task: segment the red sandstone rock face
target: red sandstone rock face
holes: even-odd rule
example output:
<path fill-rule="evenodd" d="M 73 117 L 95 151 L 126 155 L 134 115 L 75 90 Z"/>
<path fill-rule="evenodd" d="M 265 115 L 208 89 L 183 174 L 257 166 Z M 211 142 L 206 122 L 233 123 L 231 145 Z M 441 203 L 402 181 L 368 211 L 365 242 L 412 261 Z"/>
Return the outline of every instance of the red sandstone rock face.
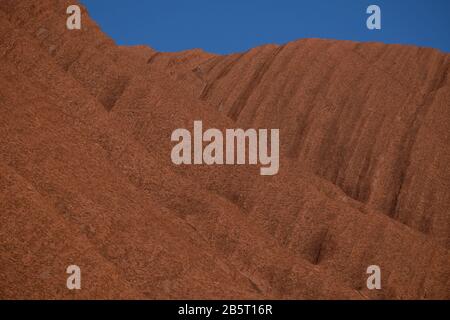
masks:
<path fill-rule="evenodd" d="M 84 13 L 82 31 L 66 31 L 65 25 L 67 1 L 0 1 L 0 298 L 190 298 L 359 299 L 450 298 L 450 200 L 449 193 L 450 57 L 436 50 L 403 46 L 303 39 L 280 47 L 270 45 L 226 57 L 195 50 L 177 53 L 160 53 L 146 47 L 125 48 L 116 46 Z M 205 166 L 177 167 L 170 162 L 170 135 L 175 128 L 191 127 L 194 120 L 202 120 L 205 127 L 228 128 L 242 127 L 281 128 L 280 174 L 262 178 L 256 168 L 247 166 L 209 167 Z M 65 268 L 72 263 L 82 267 L 82 291 L 67 291 Z M 374 263 L 382 268 L 382 290 L 368 291 L 366 268 Z"/>

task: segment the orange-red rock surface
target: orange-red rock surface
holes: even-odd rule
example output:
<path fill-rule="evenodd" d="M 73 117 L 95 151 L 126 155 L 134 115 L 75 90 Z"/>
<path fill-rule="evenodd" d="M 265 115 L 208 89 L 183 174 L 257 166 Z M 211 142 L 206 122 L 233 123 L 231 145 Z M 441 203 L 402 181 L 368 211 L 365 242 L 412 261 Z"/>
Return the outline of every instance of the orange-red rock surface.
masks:
<path fill-rule="evenodd" d="M 74 1 L 1 0 L 0 11 L 0 299 L 162 298 L 343 299 L 450 299 L 450 56 L 437 50 L 405 46 L 306 39 L 280 46 L 268 45 L 240 54 L 221 56 L 194 50 L 177 53 L 161 53 L 147 47 L 121 47 L 105 36 L 83 8 L 82 31 L 66 30 L 66 7 Z M 202 120 L 205 127 L 228 128 L 280 128 L 280 173 L 275 176 L 261 176 L 255 166 L 174 166 L 171 161 L 171 132 L 177 128 L 191 128 L 194 120 Z M 66 288 L 66 266 L 78 264 L 82 271 L 82 290 L 70 291 Z M 367 266 L 376 264 L 382 268 L 382 290 L 367 290 Z"/>

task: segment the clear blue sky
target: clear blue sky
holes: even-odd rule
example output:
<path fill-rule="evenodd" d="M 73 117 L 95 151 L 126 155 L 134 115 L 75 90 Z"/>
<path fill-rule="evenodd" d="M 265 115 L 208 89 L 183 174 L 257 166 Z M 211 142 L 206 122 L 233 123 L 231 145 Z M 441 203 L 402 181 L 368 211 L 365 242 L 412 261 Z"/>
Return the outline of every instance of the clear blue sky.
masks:
<path fill-rule="evenodd" d="M 209 52 L 218 53 L 240 52 L 259 45 L 270 43 L 281 44 L 301 38 L 320 38 L 407 44 L 438 48 L 450 54 L 450 0 L 302 0 L 80 0 L 88 9 L 90 14 L 108 35 L 121 45 L 129 45 L 146 44 L 160 51 L 178 51 L 195 48 L 201 48 Z M 367 30 L 366 23 L 367 17 L 366 10 L 371 3 L 380 6 L 382 14 L 382 30 Z"/>

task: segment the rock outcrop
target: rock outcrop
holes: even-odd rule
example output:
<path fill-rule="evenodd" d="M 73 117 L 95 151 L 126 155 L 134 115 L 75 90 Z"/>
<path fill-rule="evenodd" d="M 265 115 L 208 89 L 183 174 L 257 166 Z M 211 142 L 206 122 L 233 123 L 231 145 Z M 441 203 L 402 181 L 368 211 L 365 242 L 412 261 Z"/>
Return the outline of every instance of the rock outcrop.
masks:
<path fill-rule="evenodd" d="M 436 50 L 405 46 L 312 39 L 301 40 L 281 46 L 268 45 L 240 54 L 221 56 L 197 50 L 166 54 L 147 47 L 121 47 L 105 36 L 83 8 L 83 30 L 67 31 L 65 8 L 74 1 L 1 0 L 0 11 L 0 298 L 115 298 L 368 299 L 450 299 L 450 130 L 450 56 Z M 193 120 L 202 120 L 205 126 L 219 128 L 280 128 L 280 173 L 274 177 L 263 177 L 253 166 L 175 166 L 170 160 L 172 130 L 192 126 Z M 67 291 L 65 267 L 73 264 L 81 266 L 84 284 L 81 291 Z M 382 291 L 366 289 L 367 266 L 378 265 L 382 268 Z"/>

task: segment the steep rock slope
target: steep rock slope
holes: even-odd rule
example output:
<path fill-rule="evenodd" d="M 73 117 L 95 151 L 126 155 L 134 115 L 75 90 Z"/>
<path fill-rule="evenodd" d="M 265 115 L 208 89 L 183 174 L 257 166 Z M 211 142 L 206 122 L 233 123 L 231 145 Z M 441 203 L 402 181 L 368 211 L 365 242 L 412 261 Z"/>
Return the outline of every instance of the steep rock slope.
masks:
<path fill-rule="evenodd" d="M 231 56 L 216 56 L 197 50 L 175 53 L 159 53 L 147 47 L 117 48 L 83 12 L 83 31 L 68 32 L 65 28 L 65 9 L 70 1 L 5 1 L 0 2 L 2 75 L 0 79 L 2 192 L 1 263 L 2 297 L 110 297 L 151 298 L 448 298 L 450 279 L 448 244 L 449 234 L 448 206 L 449 202 L 448 137 L 448 56 L 431 49 L 315 40 L 303 40 L 280 47 L 269 45 Z M 175 167 L 170 161 L 170 134 L 176 128 L 192 126 L 192 121 L 201 119 L 208 128 L 271 127 L 281 128 L 281 171 L 277 177 L 260 177 L 254 167 Z M 87 266 L 88 285 L 81 295 L 66 292 L 63 271 L 69 260 Z M 383 267 L 383 290 L 375 292 L 365 289 L 366 268 L 373 263 Z M 44 273 L 47 280 L 39 293 L 29 285 Z M 64 250 L 53 245 L 62 237 L 65 246 Z M 21 217 L 28 209 L 32 212 L 25 224 Z M 37 239 L 25 237 L 32 230 Z M 30 241 L 46 250 L 29 246 Z M 116 279 L 107 285 L 102 279 Z"/>
<path fill-rule="evenodd" d="M 338 41 L 304 40 L 278 47 L 270 46 L 255 49 L 241 55 L 208 61 L 199 67 L 206 84 L 198 93 L 200 99 L 209 102 L 236 121 L 238 125 L 246 127 L 281 127 L 285 156 L 296 160 L 303 166 L 340 187 L 348 195 L 420 231 L 431 235 L 446 248 L 450 245 L 449 195 L 450 175 L 447 164 L 449 160 L 450 86 L 450 57 L 435 50 L 402 46 L 375 44 L 361 44 Z"/>
<path fill-rule="evenodd" d="M 7 20 L 2 19 L 3 49 L 2 76 L 2 160 L 15 170 L 35 188 L 55 211 L 90 240 L 100 255 L 117 267 L 121 277 L 136 289 L 135 293 L 123 293 L 128 298 L 144 297 L 151 298 L 197 298 L 276 297 L 277 293 L 272 287 L 278 284 L 271 279 L 282 270 L 296 264 L 297 269 L 294 273 L 298 288 L 291 297 L 332 297 L 336 290 L 346 297 L 358 297 L 357 292 L 345 287 L 301 260 L 289 257 L 271 239 L 267 239 L 244 221 L 239 223 L 231 205 L 195 188 L 195 184 L 185 183 L 163 167 L 128 136 L 108 121 L 106 109 L 82 87 L 50 59 L 48 53 L 39 49 L 37 42 L 12 27 Z M 36 290 L 24 288 L 23 283 L 32 281 L 39 274 L 20 271 L 29 266 L 37 266 L 47 271 L 48 277 L 54 277 L 54 272 L 59 274 L 58 279 L 63 278 L 64 268 L 42 264 L 41 259 L 55 256 L 54 245 L 40 251 L 30 250 L 27 242 L 17 243 L 19 235 L 26 234 L 29 227 L 40 238 L 39 221 L 30 220 L 24 226 L 19 218 L 14 219 L 14 211 L 6 207 L 3 215 L 5 222 L 2 226 L 2 243 L 14 253 L 13 259 L 7 259 L 6 252 L 2 273 L 14 287 L 6 287 L 3 295 L 9 298 L 28 297 L 64 297 L 60 292 L 65 292 L 65 282 L 53 281 Z M 179 196 L 183 211 L 191 210 L 192 192 L 211 207 L 195 213 L 204 219 L 207 214 L 211 216 L 208 222 L 213 224 L 208 235 L 200 233 L 184 219 L 181 211 L 174 214 L 152 202 L 148 196 L 145 180 L 150 178 L 159 189 L 153 189 L 154 196 L 160 196 L 161 188 L 169 180 L 175 204 Z M 79 297 L 100 298 L 114 296 L 114 290 L 122 290 L 112 282 L 106 291 Z M 230 261 L 226 260 L 229 234 L 233 234 L 233 246 L 242 252 Z M 72 263 L 78 261 L 88 274 L 91 266 L 82 264 L 83 251 L 61 260 Z M 305 278 L 309 273 L 318 285 L 307 291 Z M 257 267 L 257 275 L 245 275 L 245 268 L 249 269 L 249 264 Z M 251 247 L 252 241 L 260 243 L 262 248 Z M 114 276 L 105 272 L 102 277 Z M 63 237 L 65 230 L 54 230 L 60 232 Z M 189 191 L 184 197 L 182 189 Z M 11 240 L 10 234 L 17 234 Z M 28 255 L 27 260 L 20 258 Z"/>

